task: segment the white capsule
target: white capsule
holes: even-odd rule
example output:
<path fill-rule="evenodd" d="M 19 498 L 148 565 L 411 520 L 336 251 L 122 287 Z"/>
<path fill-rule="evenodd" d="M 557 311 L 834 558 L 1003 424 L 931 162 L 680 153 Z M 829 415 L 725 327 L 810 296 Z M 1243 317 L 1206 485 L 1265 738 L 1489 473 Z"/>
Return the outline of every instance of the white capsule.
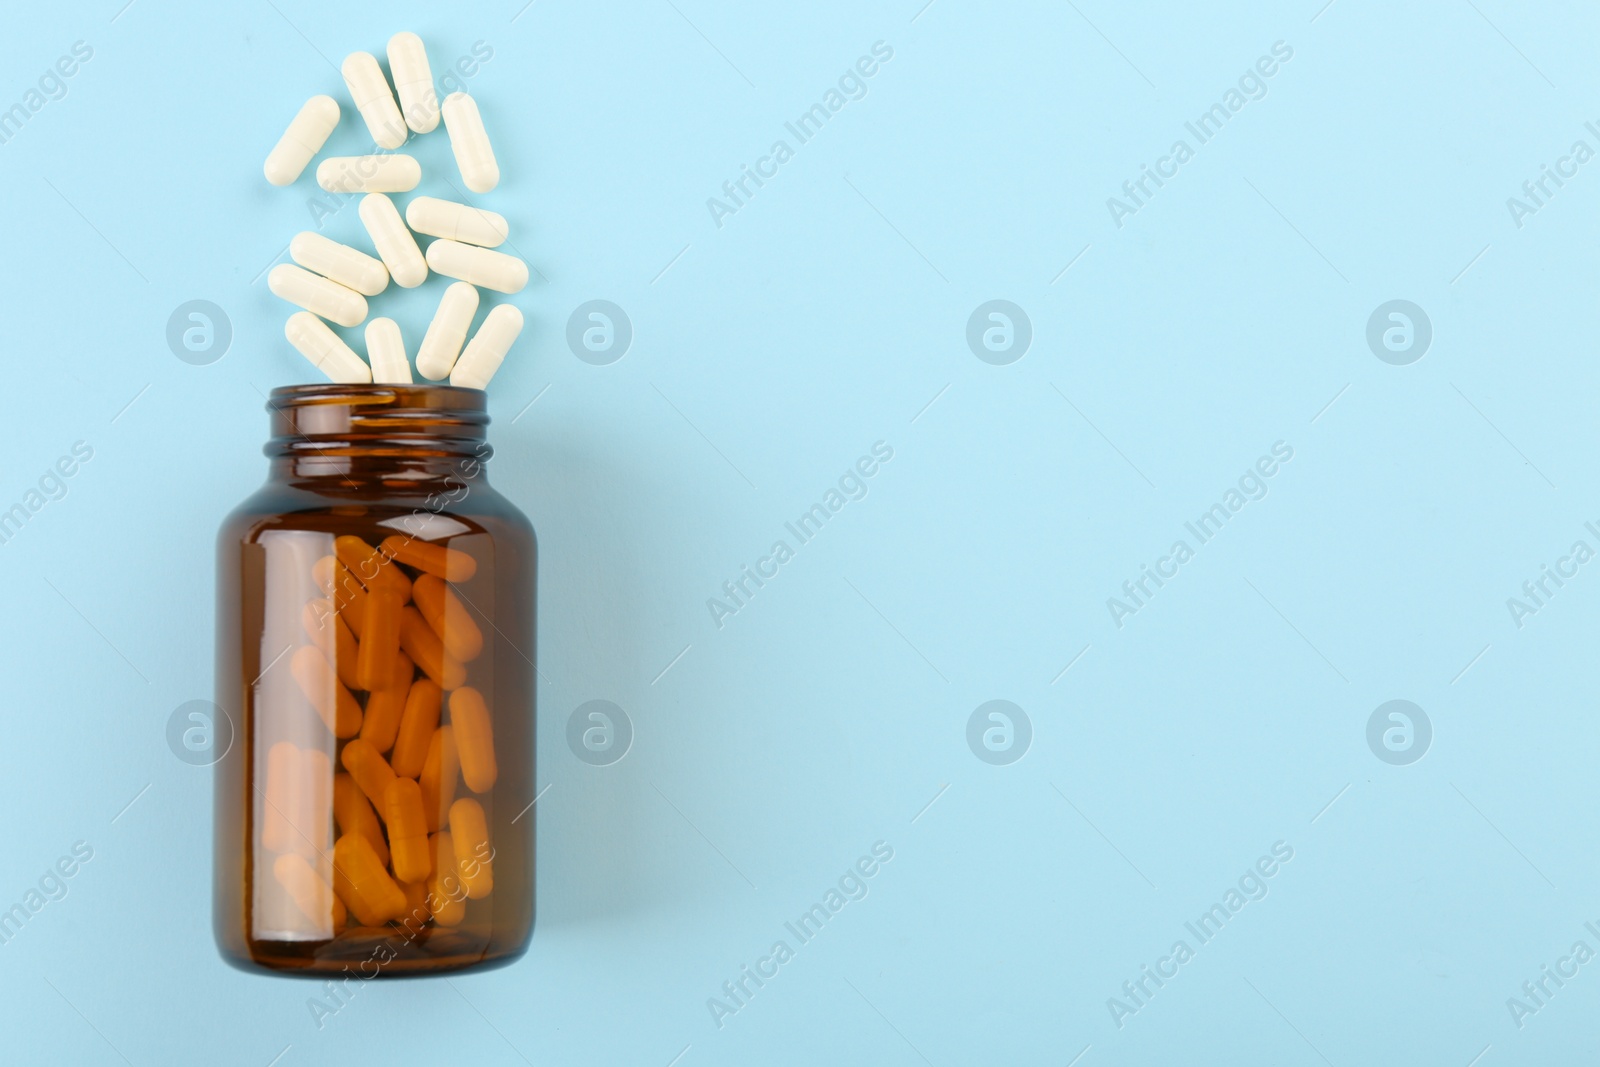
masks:
<path fill-rule="evenodd" d="M 461 176 L 468 189 L 476 193 L 485 193 L 495 188 L 500 178 L 500 172 L 476 102 L 471 96 L 462 92 L 454 92 L 447 96 L 442 106 L 443 119 Z"/>
<path fill-rule="evenodd" d="M 291 264 L 278 264 L 268 273 L 268 287 L 274 294 L 315 314 L 343 326 L 352 327 L 358 325 L 366 319 L 368 310 L 366 301 L 359 293 L 338 283 Z"/>
<path fill-rule="evenodd" d="M 523 327 L 523 315 L 514 305 L 500 304 L 491 310 L 455 365 L 450 377 L 450 384 L 454 386 L 483 389 L 498 369 Z"/>
<path fill-rule="evenodd" d="M 387 52 L 391 73 L 405 120 L 410 129 L 418 133 L 432 132 L 440 121 L 440 112 L 430 67 L 423 42 L 415 33 L 402 32 L 394 35 L 387 44 Z"/>
<path fill-rule="evenodd" d="M 417 370 L 425 379 L 439 380 L 448 376 L 457 361 L 479 303 L 479 294 L 475 287 L 465 282 L 455 282 L 448 287 L 418 349 Z"/>
<path fill-rule="evenodd" d="M 365 122 L 376 144 L 387 149 L 395 149 L 404 144 L 407 138 L 406 125 L 376 58 L 368 52 L 355 52 L 347 56 L 340 70 L 355 105 Z"/>
<path fill-rule="evenodd" d="M 301 108 L 267 158 L 264 167 L 265 176 L 270 183 L 276 186 L 288 185 L 296 180 L 309 162 L 322 147 L 339 121 L 340 111 L 338 103 L 327 95 L 318 95 L 310 98 Z"/>
<path fill-rule="evenodd" d="M 414 189 L 421 180 L 421 166 L 414 157 L 396 153 L 391 154 L 327 158 L 317 168 L 317 182 L 325 191 L 346 193 L 363 192 L 405 192 Z"/>
<path fill-rule="evenodd" d="M 499 214 L 469 205 L 420 195 L 408 203 L 405 215 L 411 229 L 420 233 L 482 247 L 496 247 L 506 240 L 509 230 L 505 218 Z"/>
<path fill-rule="evenodd" d="M 314 232 L 306 231 L 298 234 L 292 239 L 289 248 L 291 258 L 303 267 L 366 296 L 377 296 L 387 287 L 389 275 L 382 262 L 354 248 L 341 244 Z"/>
<path fill-rule="evenodd" d="M 519 292 L 528 282 L 528 269 L 523 261 L 510 255 L 442 238 L 431 243 L 427 250 L 427 262 L 430 268 L 438 273 L 503 293 L 512 294 Z"/>
<path fill-rule="evenodd" d="M 369 322 L 365 332 L 368 360 L 370 364 L 372 379 L 375 383 L 390 384 L 410 384 L 413 380 L 400 329 L 394 319 L 378 317 Z"/>
<path fill-rule="evenodd" d="M 371 382 L 371 370 L 364 361 L 318 317 L 306 311 L 293 314 L 286 323 L 285 332 L 286 338 L 303 356 L 335 382 L 346 384 Z"/>
<path fill-rule="evenodd" d="M 392 200 L 381 193 L 373 193 L 363 198 L 359 206 L 358 213 L 374 245 L 395 283 L 403 288 L 415 288 L 426 280 L 428 272 L 427 264 L 413 236 L 406 226 Z"/>

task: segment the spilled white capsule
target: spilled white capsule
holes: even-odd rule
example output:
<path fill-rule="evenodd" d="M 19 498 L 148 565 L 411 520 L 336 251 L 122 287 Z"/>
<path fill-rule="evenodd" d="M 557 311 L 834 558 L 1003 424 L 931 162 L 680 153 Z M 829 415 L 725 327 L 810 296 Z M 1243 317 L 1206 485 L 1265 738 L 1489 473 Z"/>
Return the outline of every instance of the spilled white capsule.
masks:
<path fill-rule="evenodd" d="M 428 272 L 427 264 L 415 240 L 391 199 L 381 193 L 372 193 L 363 198 L 358 209 L 358 214 L 382 260 L 396 284 L 405 288 L 415 288 L 426 280 Z"/>
<path fill-rule="evenodd" d="M 338 122 L 340 115 L 339 104 L 327 95 L 318 95 L 310 98 L 297 113 L 265 161 L 264 173 L 268 181 L 275 186 L 289 185 L 296 180 L 309 162 L 323 146 Z"/>
<path fill-rule="evenodd" d="M 524 321 L 522 313 L 512 304 L 500 304 L 491 310 L 455 365 L 450 377 L 450 385 L 483 390 L 501 365 L 507 353 L 521 331 Z"/>
<path fill-rule="evenodd" d="M 475 193 L 485 193 L 495 188 L 499 181 L 500 173 L 478 106 L 472 97 L 462 92 L 453 92 L 446 97 L 441 110 L 453 152 L 462 178 L 468 189 Z"/>
<path fill-rule="evenodd" d="M 373 382 L 383 384 L 410 384 L 413 380 L 399 325 L 392 319 L 378 316 L 368 323 L 365 333 L 368 357 Z"/>
<path fill-rule="evenodd" d="M 496 247 L 505 241 L 509 231 L 505 218 L 499 214 L 469 205 L 425 196 L 417 196 L 407 204 L 405 216 L 410 228 L 416 232 L 482 247 Z"/>
<path fill-rule="evenodd" d="M 366 300 L 357 292 L 336 282 L 291 264 L 278 264 L 268 273 L 268 285 L 271 292 L 283 299 L 342 326 L 351 327 L 358 325 L 366 319 L 368 310 Z"/>
<path fill-rule="evenodd" d="M 480 299 L 476 288 L 465 282 L 455 282 L 447 288 L 419 347 L 416 361 L 419 374 L 430 380 L 440 380 L 449 375 L 458 359 Z"/>
<path fill-rule="evenodd" d="M 285 337 L 303 356 L 332 380 L 342 384 L 366 383 L 372 380 L 369 366 L 317 316 L 306 310 L 291 315 L 285 326 Z"/>
<path fill-rule="evenodd" d="M 440 121 L 440 110 L 425 47 L 420 37 L 414 33 L 404 31 L 394 35 L 387 44 L 387 53 L 392 77 L 406 123 L 415 133 L 427 133 L 435 129 Z"/>
<path fill-rule="evenodd" d="M 438 273 L 506 294 L 514 294 L 524 288 L 528 280 L 528 268 L 522 260 L 507 254 L 442 238 L 431 243 L 427 250 L 428 267 Z"/>
<path fill-rule="evenodd" d="M 363 192 L 405 192 L 414 189 L 421 180 L 421 166 L 414 157 L 396 153 L 389 154 L 345 157 L 331 157 L 323 161 L 317 169 L 317 182 L 325 191 L 346 193 Z"/>
<path fill-rule="evenodd" d="M 388 286 L 389 274 L 381 261 L 358 250 L 311 231 L 305 231 L 296 235 L 290 243 L 289 252 L 292 259 L 301 266 L 366 296 L 377 296 Z"/>
<path fill-rule="evenodd" d="M 383 148 L 394 149 L 404 144 L 407 138 L 406 125 L 376 58 L 368 52 L 355 52 L 347 56 L 340 70 L 355 105 L 365 122 L 376 144 Z"/>

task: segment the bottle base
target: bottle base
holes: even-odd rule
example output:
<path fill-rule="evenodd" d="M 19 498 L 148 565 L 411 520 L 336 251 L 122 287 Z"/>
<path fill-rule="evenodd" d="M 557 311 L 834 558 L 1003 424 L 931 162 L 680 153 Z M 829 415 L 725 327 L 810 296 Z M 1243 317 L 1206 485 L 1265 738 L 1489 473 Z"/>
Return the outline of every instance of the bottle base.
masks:
<path fill-rule="evenodd" d="M 244 946 L 244 951 L 218 947 L 223 960 L 236 969 L 250 974 L 324 979 L 332 975 L 363 978 L 428 977 L 467 971 L 487 971 L 513 963 L 527 951 L 527 941 L 511 946 L 486 944 L 480 935 L 469 935 L 445 929 L 428 931 L 425 937 L 410 938 L 396 929 L 351 928 L 330 941 L 256 941 Z"/>

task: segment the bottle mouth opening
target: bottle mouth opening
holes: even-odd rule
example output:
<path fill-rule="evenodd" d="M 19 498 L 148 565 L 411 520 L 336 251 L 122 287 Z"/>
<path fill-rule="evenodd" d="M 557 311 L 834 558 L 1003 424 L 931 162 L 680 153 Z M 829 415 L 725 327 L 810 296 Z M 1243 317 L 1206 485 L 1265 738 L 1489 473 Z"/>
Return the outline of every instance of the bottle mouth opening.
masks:
<path fill-rule="evenodd" d="M 390 456 L 395 458 L 483 454 L 487 424 L 486 395 L 482 390 L 443 385 L 355 384 L 318 383 L 275 388 L 267 400 L 272 436 L 265 450 L 269 456 Z"/>

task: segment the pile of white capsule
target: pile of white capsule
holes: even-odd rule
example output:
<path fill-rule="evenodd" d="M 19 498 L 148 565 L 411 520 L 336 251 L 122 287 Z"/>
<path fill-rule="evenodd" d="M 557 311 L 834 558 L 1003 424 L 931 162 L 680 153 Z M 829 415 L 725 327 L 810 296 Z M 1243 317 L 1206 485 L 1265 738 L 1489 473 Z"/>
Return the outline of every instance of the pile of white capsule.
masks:
<path fill-rule="evenodd" d="M 413 197 L 402 214 L 388 194 L 413 191 L 422 179 L 417 159 L 397 152 L 412 133 L 430 133 L 443 120 L 463 184 L 473 193 L 486 193 L 498 186 L 500 171 L 476 102 L 464 92 L 453 92 L 439 104 L 424 44 L 415 33 L 401 32 L 388 41 L 387 52 L 398 101 L 376 58 L 369 52 L 352 52 L 341 65 L 344 81 L 381 154 L 323 159 L 316 171 L 317 184 L 330 193 L 365 193 L 357 211 L 378 258 L 310 231 L 297 234 L 288 247 L 293 264 L 278 264 L 268 274 L 268 287 L 276 295 L 304 309 L 290 316 L 284 334 L 297 351 L 335 382 L 403 384 L 414 381 L 400 326 L 391 318 L 377 317 L 368 322 L 368 298 L 380 294 L 391 281 L 405 289 L 420 286 L 431 271 L 458 280 L 447 288 L 416 353 L 416 372 L 428 380 L 449 379 L 450 385 L 484 389 L 524 326 L 521 311 L 507 302 L 493 307 L 469 342 L 466 336 L 479 305 L 479 287 L 513 295 L 529 280 L 524 261 L 493 249 L 508 238 L 505 217 L 470 205 L 424 196 Z M 302 107 L 266 160 L 264 174 L 271 184 L 283 187 L 296 181 L 339 123 L 340 105 L 330 96 L 317 94 Z M 366 321 L 367 360 L 362 359 L 327 323 L 353 328 Z M 424 254 L 413 233 L 434 237 Z"/>

